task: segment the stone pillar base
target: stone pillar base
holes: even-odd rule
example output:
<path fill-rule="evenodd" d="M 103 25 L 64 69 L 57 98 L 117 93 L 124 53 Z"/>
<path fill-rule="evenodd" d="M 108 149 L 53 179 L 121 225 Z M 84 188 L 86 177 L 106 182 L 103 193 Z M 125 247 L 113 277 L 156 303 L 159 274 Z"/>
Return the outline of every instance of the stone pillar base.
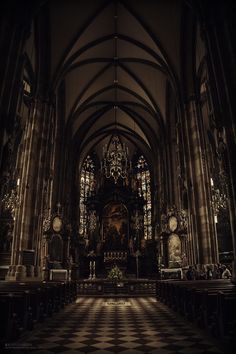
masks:
<path fill-rule="evenodd" d="M 34 267 L 35 266 L 30 266 L 29 273 L 27 270 L 26 266 L 22 265 L 19 265 L 15 266 L 10 266 L 9 269 L 8 273 L 5 278 L 6 281 L 20 281 L 24 282 L 35 281 L 42 281 L 41 273 L 37 271 L 36 273 Z"/>
<path fill-rule="evenodd" d="M 49 269 L 47 269 L 46 267 L 42 269 L 42 280 L 45 281 L 49 281 L 49 277 L 50 279 L 49 274 Z"/>

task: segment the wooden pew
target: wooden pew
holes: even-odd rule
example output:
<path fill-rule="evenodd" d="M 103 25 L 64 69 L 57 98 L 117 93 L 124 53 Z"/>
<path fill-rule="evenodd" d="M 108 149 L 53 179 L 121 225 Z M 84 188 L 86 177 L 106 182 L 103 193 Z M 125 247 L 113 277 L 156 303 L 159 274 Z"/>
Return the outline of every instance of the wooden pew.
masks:
<path fill-rule="evenodd" d="M 3 328 L 3 336 L 5 336 L 7 340 L 13 340 L 17 339 L 23 330 L 28 329 L 29 321 L 31 317 L 29 314 L 29 297 L 27 291 L 13 291 L 15 292 L 7 293 L 1 292 L 0 295 L 1 303 L 2 307 L 5 303 L 8 313 L 6 314 L 4 309 L 1 308 L 1 312 L 3 310 L 4 316 L 3 325 L 4 323 L 5 331 Z"/>
<path fill-rule="evenodd" d="M 236 335 L 236 315 L 235 317 L 236 309 L 236 293 L 235 291 L 230 293 L 228 292 L 220 291 L 218 292 L 217 303 L 216 317 L 217 321 L 217 334 L 222 338 L 226 336 L 228 336 L 235 339 Z"/>
<path fill-rule="evenodd" d="M 217 285 L 204 288 L 200 287 L 201 288 L 189 288 L 188 291 L 189 295 L 186 299 L 185 315 L 190 321 L 194 321 L 200 327 L 208 327 L 209 322 L 212 315 L 216 308 L 216 299 L 218 291 L 222 290 L 225 291 L 232 291 L 233 287 L 232 284 L 226 284 L 224 287 Z"/>
<path fill-rule="evenodd" d="M 2 344 L 6 339 L 10 339 L 10 337 L 13 333 L 14 322 L 13 315 L 14 312 L 13 307 L 13 297 L 8 294 L 6 295 L 2 294 L 1 296 L 0 294 L 0 311 L 1 315 L 0 328 L 0 343 Z"/>
<path fill-rule="evenodd" d="M 236 293 L 236 287 L 228 280 L 218 279 L 209 281 L 205 280 L 195 281 L 157 281 L 156 286 L 157 287 L 156 292 L 158 299 L 184 316 L 189 320 L 194 321 L 199 327 L 204 328 L 210 333 L 214 335 L 216 332 L 215 328 L 216 326 L 216 313 L 217 309 L 218 293 L 221 292 L 228 295 Z"/>
<path fill-rule="evenodd" d="M 4 282 L 0 282 L 0 304 L 1 322 L 0 340 L 1 342 L 15 340 L 18 338 L 22 331 L 27 330 L 32 330 L 35 322 L 43 322 L 46 318 L 51 316 L 65 306 L 65 304 L 75 301 L 77 295 L 75 282 L 58 283 L 54 282 L 27 283 L 17 282 Z"/>

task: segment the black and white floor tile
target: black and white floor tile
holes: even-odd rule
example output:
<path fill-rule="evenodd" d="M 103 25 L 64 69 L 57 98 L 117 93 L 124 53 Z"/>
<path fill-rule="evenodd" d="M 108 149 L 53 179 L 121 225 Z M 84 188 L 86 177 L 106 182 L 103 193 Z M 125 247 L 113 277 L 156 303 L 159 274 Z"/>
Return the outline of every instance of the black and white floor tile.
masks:
<path fill-rule="evenodd" d="M 52 318 L 37 326 L 35 330 L 31 332 L 27 332 L 17 343 L 14 343 L 14 348 L 9 348 L 6 352 L 14 351 L 14 349 L 21 353 L 50 354 L 54 353 L 73 354 L 89 353 L 92 354 L 111 354 L 115 353 L 130 354 L 140 354 L 144 353 L 157 354 L 228 354 L 217 341 L 211 338 L 154 298 L 129 298 L 124 299 L 112 298 L 108 299 L 104 298 L 79 298 L 76 303 L 70 305 Z"/>

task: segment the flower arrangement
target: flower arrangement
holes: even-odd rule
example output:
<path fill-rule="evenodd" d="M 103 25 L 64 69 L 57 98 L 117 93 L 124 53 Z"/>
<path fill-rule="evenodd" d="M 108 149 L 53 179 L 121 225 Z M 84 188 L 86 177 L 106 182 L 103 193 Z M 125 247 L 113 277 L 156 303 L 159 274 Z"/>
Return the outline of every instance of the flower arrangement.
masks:
<path fill-rule="evenodd" d="M 122 279 L 123 275 L 121 271 L 116 264 L 110 271 L 108 274 L 108 279 L 113 281 L 117 281 Z"/>

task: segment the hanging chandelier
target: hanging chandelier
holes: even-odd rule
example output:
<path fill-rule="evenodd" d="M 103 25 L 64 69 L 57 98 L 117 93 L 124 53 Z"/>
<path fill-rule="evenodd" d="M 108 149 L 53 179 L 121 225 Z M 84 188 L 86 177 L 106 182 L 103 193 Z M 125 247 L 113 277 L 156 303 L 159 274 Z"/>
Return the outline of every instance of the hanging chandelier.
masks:
<path fill-rule="evenodd" d="M 127 178 L 129 172 L 131 168 L 131 162 L 128 158 L 128 147 L 126 147 L 125 143 L 122 144 L 118 135 L 113 135 L 108 145 L 106 144 L 103 148 L 103 159 L 101 165 L 104 174 L 106 178 L 113 178 L 116 185 L 120 177 L 123 179 Z"/>

